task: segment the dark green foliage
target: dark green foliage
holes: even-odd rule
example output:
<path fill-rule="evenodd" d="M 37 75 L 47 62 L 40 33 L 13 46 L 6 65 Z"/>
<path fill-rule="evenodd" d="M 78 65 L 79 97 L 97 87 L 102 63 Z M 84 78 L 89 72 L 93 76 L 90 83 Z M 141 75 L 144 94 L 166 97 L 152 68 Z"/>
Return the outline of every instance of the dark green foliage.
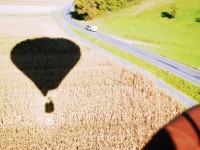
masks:
<path fill-rule="evenodd" d="M 195 21 L 199 23 L 200 23 L 200 10 L 198 10 L 196 14 L 196 16 Z"/>
<path fill-rule="evenodd" d="M 178 7 L 176 5 L 172 5 L 170 8 L 170 11 L 168 12 L 161 12 L 161 16 L 164 18 L 166 18 L 170 19 L 175 18 L 178 11 Z"/>
<path fill-rule="evenodd" d="M 195 21 L 199 23 L 200 23 L 200 18 L 195 18 Z"/>
<path fill-rule="evenodd" d="M 161 12 L 161 16 L 164 18 L 168 18 L 169 19 L 173 18 L 173 17 L 170 13 L 166 12 Z"/>
<path fill-rule="evenodd" d="M 138 0 L 104 0 L 76 0 L 74 1 L 75 5 L 75 10 L 76 11 L 72 12 L 73 17 L 80 20 L 90 20 L 96 17 L 102 13 L 105 12 L 116 10 L 120 8 L 122 8 L 135 1 L 139 2 L 138 1 Z"/>
<path fill-rule="evenodd" d="M 88 13 L 80 14 L 79 15 L 77 11 L 72 11 L 74 12 L 71 12 L 72 17 L 78 20 L 85 20 L 87 19 L 84 19 L 88 17 Z"/>

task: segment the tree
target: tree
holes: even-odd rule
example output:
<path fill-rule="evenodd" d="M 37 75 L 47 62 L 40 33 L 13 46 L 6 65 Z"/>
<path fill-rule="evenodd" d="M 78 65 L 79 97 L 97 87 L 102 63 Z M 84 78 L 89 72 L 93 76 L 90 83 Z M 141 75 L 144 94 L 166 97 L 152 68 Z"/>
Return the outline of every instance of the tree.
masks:
<path fill-rule="evenodd" d="M 172 5 L 170 8 L 170 11 L 168 12 L 161 12 L 161 16 L 164 18 L 166 18 L 170 19 L 175 18 L 177 14 L 178 8 L 176 5 Z"/>
<path fill-rule="evenodd" d="M 134 1 L 139 1 L 137 0 L 104 0 L 75 0 L 75 11 L 73 16 L 76 16 L 77 19 L 85 20 L 89 20 L 92 19 L 96 17 L 100 14 L 104 12 L 116 10 L 116 9 L 124 7 L 126 4 L 131 3 Z"/>

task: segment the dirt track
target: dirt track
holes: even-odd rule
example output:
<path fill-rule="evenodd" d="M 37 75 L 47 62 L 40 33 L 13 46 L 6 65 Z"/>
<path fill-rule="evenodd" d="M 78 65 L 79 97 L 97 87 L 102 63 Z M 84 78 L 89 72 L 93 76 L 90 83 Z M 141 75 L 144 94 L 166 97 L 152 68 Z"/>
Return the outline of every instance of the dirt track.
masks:
<path fill-rule="evenodd" d="M 55 22 L 53 22 L 50 16 L 46 16 L 18 17 L 19 16 L 11 17 L 1 16 L 1 22 L 0 27 L 2 31 L 0 34 L 1 41 L 0 54 L 0 141 L 0 148 L 5 149 L 11 148 L 12 149 L 21 148 L 26 149 L 35 148 L 68 149 L 136 149 L 140 149 L 158 129 L 174 117 L 183 111 L 184 107 L 182 106 L 171 97 L 158 89 L 150 79 L 144 77 L 132 69 L 123 66 L 103 55 L 92 50 L 81 42 L 72 38 L 62 31 Z M 48 92 L 45 97 L 32 81 L 21 71 L 13 63 L 10 58 L 10 54 L 14 46 L 18 43 L 27 39 L 39 38 L 37 37 L 62 38 L 69 39 L 79 46 L 81 53 L 81 57 L 78 62 L 62 81 L 57 88 Z M 50 114 L 45 112 L 45 103 L 48 98 L 52 100 L 55 110 Z"/>

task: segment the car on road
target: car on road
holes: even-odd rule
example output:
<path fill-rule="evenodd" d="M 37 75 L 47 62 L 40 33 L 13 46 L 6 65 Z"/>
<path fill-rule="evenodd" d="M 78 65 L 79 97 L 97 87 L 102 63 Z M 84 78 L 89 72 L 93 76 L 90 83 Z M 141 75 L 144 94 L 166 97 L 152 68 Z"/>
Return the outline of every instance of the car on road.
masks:
<path fill-rule="evenodd" d="M 95 26 L 87 25 L 85 28 L 85 29 L 93 32 L 97 32 L 98 30 L 97 26 Z"/>

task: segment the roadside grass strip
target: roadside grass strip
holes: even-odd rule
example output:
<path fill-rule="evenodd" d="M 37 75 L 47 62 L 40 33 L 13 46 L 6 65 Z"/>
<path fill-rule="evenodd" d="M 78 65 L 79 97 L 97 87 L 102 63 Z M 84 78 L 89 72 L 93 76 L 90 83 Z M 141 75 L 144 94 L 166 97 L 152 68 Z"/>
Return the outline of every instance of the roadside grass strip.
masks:
<path fill-rule="evenodd" d="M 190 97 L 199 103 L 200 101 L 200 87 L 197 86 L 177 76 L 154 65 L 146 61 L 128 53 L 116 47 L 99 40 L 95 38 L 94 37 L 80 31 L 71 26 L 70 26 L 77 34 L 83 37 L 101 47 L 105 49 L 111 53 L 123 59 L 128 61 L 133 64 L 149 72 L 167 83 L 177 89 Z"/>

